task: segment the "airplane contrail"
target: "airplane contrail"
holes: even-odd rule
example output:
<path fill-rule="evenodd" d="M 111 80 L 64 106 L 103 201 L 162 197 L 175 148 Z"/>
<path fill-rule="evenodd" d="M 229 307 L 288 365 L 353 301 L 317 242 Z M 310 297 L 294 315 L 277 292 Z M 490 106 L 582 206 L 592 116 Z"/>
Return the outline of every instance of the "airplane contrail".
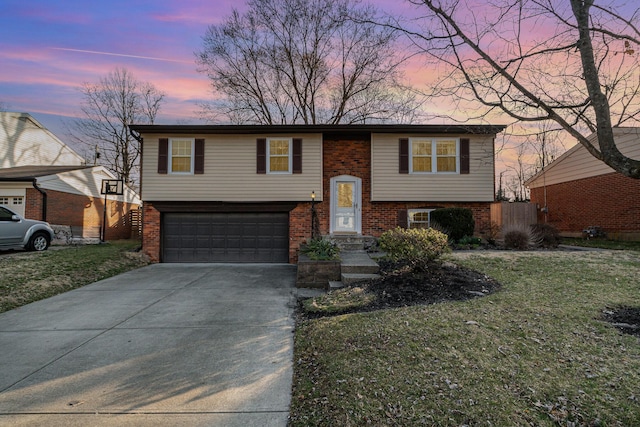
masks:
<path fill-rule="evenodd" d="M 135 55 L 122 54 L 96 51 L 67 48 L 54 47 L 51 49 L 58 50 L 74 52 L 85 53 L 100 55 L 124 57 L 139 59 L 145 59 L 159 61 L 171 62 L 186 63 L 190 63 L 189 61 L 175 60 L 171 59 L 151 57 Z"/>

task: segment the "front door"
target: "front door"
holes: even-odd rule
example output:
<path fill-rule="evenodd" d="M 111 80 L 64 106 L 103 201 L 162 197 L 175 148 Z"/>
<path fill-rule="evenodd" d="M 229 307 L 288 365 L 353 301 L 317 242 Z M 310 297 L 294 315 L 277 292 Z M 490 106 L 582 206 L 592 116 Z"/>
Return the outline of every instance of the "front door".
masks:
<path fill-rule="evenodd" d="M 340 176 L 331 179 L 331 186 L 332 190 L 331 197 L 331 209 L 332 213 L 331 230 L 332 233 L 361 233 L 361 227 L 360 223 L 361 219 L 361 179 L 349 176 Z"/>

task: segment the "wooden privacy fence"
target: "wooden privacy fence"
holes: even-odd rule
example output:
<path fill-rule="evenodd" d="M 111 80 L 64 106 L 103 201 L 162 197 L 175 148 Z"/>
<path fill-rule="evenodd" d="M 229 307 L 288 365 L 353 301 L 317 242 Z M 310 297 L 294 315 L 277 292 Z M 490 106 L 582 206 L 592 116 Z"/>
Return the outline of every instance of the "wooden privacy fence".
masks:
<path fill-rule="evenodd" d="M 524 202 L 506 202 L 496 202 L 491 205 L 491 222 L 499 225 L 502 229 L 514 226 L 527 226 L 537 223 L 537 208 L 535 204 Z"/>
<path fill-rule="evenodd" d="M 130 211 L 131 223 L 131 239 L 139 239 L 142 235 L 142 209 L 133 209 Z"/>

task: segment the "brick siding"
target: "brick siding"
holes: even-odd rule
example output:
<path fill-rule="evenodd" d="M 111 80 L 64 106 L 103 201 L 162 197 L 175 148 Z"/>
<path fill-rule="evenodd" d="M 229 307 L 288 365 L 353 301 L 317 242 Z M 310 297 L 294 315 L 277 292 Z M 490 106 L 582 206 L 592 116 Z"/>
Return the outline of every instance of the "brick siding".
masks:
<path fill-rule="evenodd" d="M 151 262 L 160 262 L 160 250 L 161 246 L 160 235 L 160 230 L 161 216 L 159 211 L 155 208 L 151 202 L 145 202 L 143 205 L 143 227 L 142 248 L 143 252 L 149 256 Z"/>
<path fill-rule="evenodd" d="M 538 222 L 547 222 L 555 227 L 560 231 L 566 233 L 578 233 L 589 226 L 600 226 L 608 233 L 640 233 L 640 180 L 629 178 L 617 173 L 603 175 L 546 186 L 546 196 L 548 211 L 546 218 L 544 213 L 539 211 Z M 531 202 L 538 204 L 541 209 L 545 205 L 544 187 L 531 188 Z"/>
<path fill-rule="evenodd" d="M 101 224 L 103 219 L 104 199 L 85 196 L 51 190 L 47 190 L 46 222 L 56 225 L 65 225 L 83 229 L 83 237 L 99 237 Z M 138 209 L 136 205 L 111 200 L 107 200 L 107 226 L 105 240 L 129 239 L 131 235 L 131 224 L 129 212 L 133 209 Z M 26 189 L 25 217 L 34 219 L 43 220 L 43 195 L 35 189 Z"/>

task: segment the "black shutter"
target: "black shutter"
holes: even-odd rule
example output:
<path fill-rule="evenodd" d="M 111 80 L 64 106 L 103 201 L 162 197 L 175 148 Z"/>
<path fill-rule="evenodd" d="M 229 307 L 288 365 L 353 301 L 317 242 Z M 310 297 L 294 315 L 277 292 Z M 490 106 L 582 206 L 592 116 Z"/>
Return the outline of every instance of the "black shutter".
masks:
<path fill-rule="evenodd" d="M 302 139 L 294 138 L 292 142 L 293 147 L 292 168 L 292 173 L 297 174 L 302 174 Z"/>
<path fill-rule="evenodd" d="M 204 139 L 195 139 L 195 146 L 194 169 L 194 174 L 204 174 Z"/>
<path fill-rule="evenodd" d="M 402 209 L 398 211 L 397 222 L 398 227 L 404 228 L 408 228 L 408 212 L 406 209 Z"/>
<path fill-rule="evenodd" d="M 460 174 L 470 174 L 470 140 L 467 138 L 460 138 Z"/>
<path fill-rule="evenodd" d="M 257 141 L 257 174 L 266 174 L 266 138 L 258 138 Z"/>
<path fill-rule="evenodd" d="M 166 138 L 159 139 L 158 163 L 158 169 L 157 167 L 158 174 L 167 174 L 168 170 L 168 139 Z"/>
<path fill-rule="evenodd" d="M 409 174 L 409 140 L 406 138 L 401 138 L 399 141 L 399 174 Z"/>

